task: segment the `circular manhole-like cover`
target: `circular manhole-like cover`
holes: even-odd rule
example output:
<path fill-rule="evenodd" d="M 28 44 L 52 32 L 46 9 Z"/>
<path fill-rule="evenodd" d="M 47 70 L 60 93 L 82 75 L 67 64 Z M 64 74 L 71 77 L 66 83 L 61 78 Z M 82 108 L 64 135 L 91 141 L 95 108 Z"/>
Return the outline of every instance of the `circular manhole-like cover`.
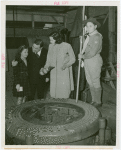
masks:
<path fill-rule="evenodd" d="M 57 99 L 50 99 L 42 101 L 38 100 L 31 101 L 16 107 L 12 112 L 11 114 L 11 118 L 6 121 L 6 130 L 8 135 L 13 138 L 14 137 L 18 143 L 19 144 L 26 144 L 26 140 L 28 137 L 32 144 L 43 145 L 53 145 L 60 144 L 69 143 L 81 140 L 86 138 L 92 135 L 98 131 L 98 122 L 100 114 L 99 114 L 98 110 L 91 105 L 80 101 L 76 104 L 75 100 L 69 99 L 62 102 L 61 100 Z"/>
<path fill-rule="evenodd" d="M 57 125 L 62 125 L 66 124 L 71 123 L 74 121 L 78 120 L 84 117 L 85 113 L 84 109 L 80 107 L 70 104 L 60 103 L 56 103 L 52 102 L 54 103 L 46 103 L 36 104 L 33 106 L 29 106 L 21 111 L 21 115 L 23 119 L 27 121 L 36 125 L 52 125 L 50 126 Z"/>

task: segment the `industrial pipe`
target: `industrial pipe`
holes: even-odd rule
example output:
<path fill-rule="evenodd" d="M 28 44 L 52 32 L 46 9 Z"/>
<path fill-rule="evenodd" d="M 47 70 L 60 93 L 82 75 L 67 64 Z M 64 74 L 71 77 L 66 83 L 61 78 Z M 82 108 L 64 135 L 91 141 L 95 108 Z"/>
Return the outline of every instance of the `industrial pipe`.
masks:
<path fill-rule="evenodd" d="M 105 143 L 105 132 L 106 122 L 105 118 L 100 118 L 99 121 L 99 143 L 100 145 L 104 145 Z"/>

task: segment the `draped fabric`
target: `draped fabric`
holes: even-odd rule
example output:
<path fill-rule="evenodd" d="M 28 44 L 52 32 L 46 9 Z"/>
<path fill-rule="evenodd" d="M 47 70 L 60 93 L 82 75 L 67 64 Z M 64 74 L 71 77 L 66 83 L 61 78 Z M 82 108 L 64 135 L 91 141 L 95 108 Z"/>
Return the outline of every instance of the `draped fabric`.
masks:
<path fill-rule="evenodd" d="M 77 11 L 74 22 L 72 28 L 71 32 L 70 37 L 75 37 L 79 36 L 83 34 L 83 30 L 82 19 L 82 11 L 83 7 L 81 6 L 79 6 L 77 10 Z"/>
<path fill-rule="evenodd" d="M 78 72 L 78 63 L 79 65 L 78 59 L 78 55 L 80 51 L 80 41 L 79 36 L 83 34 L 83 30 L 82 19 L 82 11 L 83 7 L 81 6 L 79 6 L 77 10 L 77 12 L 75 18 L 74 23 L 72 27 L 71 34 L 70 32 L 71 44 L 72 46 L 75 54 L 76 60 L 75 64 L 73 65 L 74 81 L 74 85 L 77 86 Z M 83 91 L 85 87 L 86 81 L 85 75 L 84 68 L 80 68 L 80 85 L 79 83 L 80 87 L 80 91 Z"/>
<path fill-rule="evenodd" d="M 75 54 L 76 60 L 75 64 L 73 66 L 74 80 L 74 85 L 77 86 L 78 72 L 78 64 L 79 64 L 78 60 L 78 56 L 80 49 L 80 41 L 78 37 L 74 38 L 73 37 L 71 44 Z M 80 87 L 79 90 L 82 91 L 84 90 L 86 82 L 85 73 L 84 68 L 81 67 L 80 70 L 80 85 L 79 83 Z"/>

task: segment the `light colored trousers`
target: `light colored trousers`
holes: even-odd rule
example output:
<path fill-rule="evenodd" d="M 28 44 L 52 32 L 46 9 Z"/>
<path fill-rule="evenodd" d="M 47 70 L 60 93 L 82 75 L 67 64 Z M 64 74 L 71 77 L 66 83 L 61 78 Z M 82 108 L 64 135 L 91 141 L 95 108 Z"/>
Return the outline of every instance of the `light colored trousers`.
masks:
<path fill-rule="evenodd" d="M 95 56 L 90 59 L 85 59 L 84 61 L 84 65 L 86 77 L 86 79 L 90 87 L 99 88 L 101 87 L 100 83 L 100 79 L 101 69 L 103 63 L 102 58 L 100 55 L 101 54 L 96 54 Z"/>

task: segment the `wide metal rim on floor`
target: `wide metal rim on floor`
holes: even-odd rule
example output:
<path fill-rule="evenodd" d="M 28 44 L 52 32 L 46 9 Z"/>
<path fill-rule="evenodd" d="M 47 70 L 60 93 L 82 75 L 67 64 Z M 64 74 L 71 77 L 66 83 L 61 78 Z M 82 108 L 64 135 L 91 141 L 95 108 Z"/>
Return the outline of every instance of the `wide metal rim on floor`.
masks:
<path fill-rule="evenodd" d="M 65 100 L 59 99 L 47 99 L 42 101 L 38 100 L 31 101 L 16 107 L 11 113 L 11 115 L 12 117 L 6 121 L 6 127 L 7 133 L 10 137 L 14 137 L 19 140 L 24 141 L 26 141 L 27 138 L 31 139 L 33 144 L 50 145 L 48 144 L 53 145 L 57 144 L 70 143 L 76 141 L 78 141 L 86 138 L 94 134 L 98 131 L 99 127 L 98 122 L 100 115 L 99 111 L 96 108 L 89 104 L 81 101 L 78 101 L 78 103 L 74 102 L 76 101 L 72 99 Z M 21 111 L 27 107 L 29 106 L 33 106 L 34 104 L 47 103 L 49 102 L 50 103 L 63 103 L 72 104 L 76 106 L 81 107 L 85 112 L 85 113 L 84 117 L 79 120 L 75 121 L 74 122 L 62 125 L 51 126 L 47 125 L 36 125 L 29 122 L 25 120 L 21 117 Z"/>

